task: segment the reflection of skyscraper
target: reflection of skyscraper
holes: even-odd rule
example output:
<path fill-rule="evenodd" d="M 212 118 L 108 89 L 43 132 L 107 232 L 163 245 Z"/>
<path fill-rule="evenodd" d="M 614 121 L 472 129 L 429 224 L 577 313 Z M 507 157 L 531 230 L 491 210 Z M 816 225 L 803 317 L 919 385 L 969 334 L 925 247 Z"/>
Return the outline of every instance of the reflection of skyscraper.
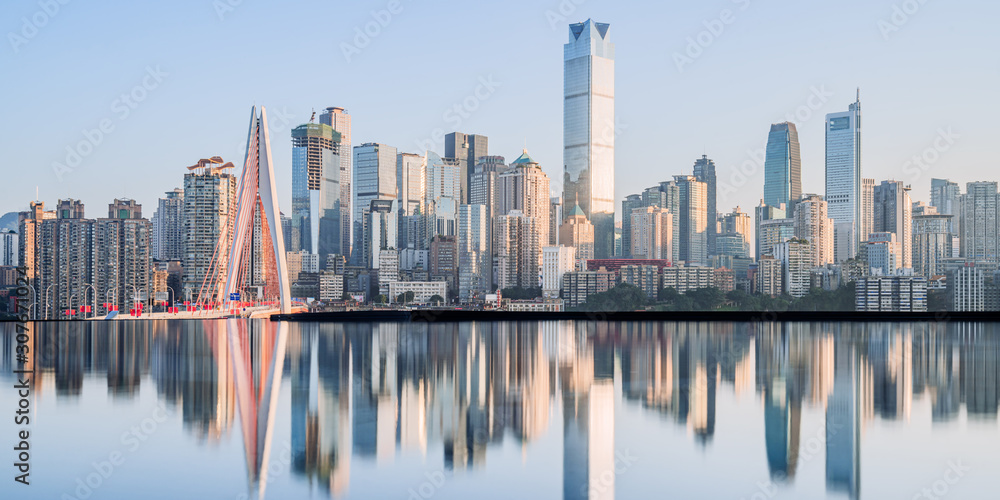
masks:
<path fill-rule="evenodd" d="M 610 258 L 614 252 L 614 145 L 615 141 L 614 74 L 615 47 L 608 37 L 609 24 L 588 21 L 570 25 L 569 41 L 564 47 L 564 187 L 562 199 L 568 203 L 575 200 L 595 227 L 595 254 L 597 258 Z"/>
<path fill-rule="evenodd" d="M 860 497 L 860 458 L 861 436 L 866 413 L 863 409 L 871 397 L 869 371 L 862 366 L 863 362 L 852 343 L 842 337 L 835 347 L 835 371 L 833 391 L 827 404 L 826 419 L 826 477 L 828 490 L 846 492 L 852 500 Z"/>

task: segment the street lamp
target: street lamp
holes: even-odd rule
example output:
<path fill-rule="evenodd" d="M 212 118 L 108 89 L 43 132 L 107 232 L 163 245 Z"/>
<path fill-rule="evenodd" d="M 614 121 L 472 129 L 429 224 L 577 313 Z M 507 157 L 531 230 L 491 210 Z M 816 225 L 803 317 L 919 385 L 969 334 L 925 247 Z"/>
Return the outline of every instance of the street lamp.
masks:
<path fill-rule="evenodd" d="M 51 309 L 50 310 L 49 299 L 49 292 L 52 287 L 56 285 L 55 283 L 49 285 L 46 289 L 45 296 L 45 305 L 46 311 L 45 318 L 43 319 L 48 319 L 49 313 Z"/>

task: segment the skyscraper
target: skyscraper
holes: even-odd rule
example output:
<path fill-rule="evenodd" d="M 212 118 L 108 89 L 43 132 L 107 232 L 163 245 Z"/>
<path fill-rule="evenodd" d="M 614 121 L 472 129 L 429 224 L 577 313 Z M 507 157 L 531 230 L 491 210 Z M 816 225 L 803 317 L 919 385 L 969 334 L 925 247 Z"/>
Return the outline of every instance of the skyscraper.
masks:
<path fill-rule="evenodd" d="M 874 222 L 872 232 L 887 232 L 894 233 L 899 246 L 897 254 L 899 258 L 897 262 L 899 268 L 912 268 L 912 204 L 909 194 L 909 188 L 903 185 L 902 181 L 882 181 L 880 185 L 875 186 L 873 193 Z M 868 239 L 869 235 L 865 235 L 865 239 Z"/>
<path fill-rule="evenodd" d="M 829 215 L 835 224 L 835 261 L 840 262 L 856 256 L 859 246 L 862 215 L 861 193 L 862 181 L 862 167 L 861 160 L 862 148 L 861 135 L 862 131 L 860 93 L 855 102 L 850 105 L 848 111 L 826 114 L 825 179 L 826 194 L 825 198 L 829 205 Z"/>
<path fill-rule="evenodd" d="M 764 201 L 766 205 L 777 207 L 783 204 L 790 207 L 792 202 L 797 201 L 801 196 L 801 164 L 800 147 L 795 123 L 784 122 L 771 125 L 766 147 L 764 191 Z"/>
<path fill-rule="evenodd" d="M 431 239 L 437 236 L 453 236 L 457 235 L 458 213 L 458 208 L 460 204 L 462 176 L 459 160 L 452 158 L 443 158 L 430 151 L 426 151 L 426 208 L 428 220 L 427 225 L 427 238 Z"/>
<path fill-rule="evenodd" d="M 331 126 L 320 123 L 307 123 L 292 129 L 292 206 L 292 226 L 297 229 L 301 239 L 297 242 L 293 240 L 291 251 L 305 250 L 320 256 L 320 262 L 325 263 L 327 254 L 344 254 L 341 244 L 342 231 L 340 173 L 342 163 L 340 159 L 341 152 L 340 135 Z"/>
<path fill-rule="evenodd" d="M 706 207 L 707 249 L 708 255 L 714 255 L 716 251 L 715 244 L 717 229 L 717 219 L 718 215 L 716 202 L 717 192 L 717 187 L 716 168 L 714 162 L 704 154 L 700 159 L 696 160 L 693 170 L 693 174 L 697 180 L 706 184 Z"/>
<path fill-rule="evenodd" d="M 937 208 L 939 214 L 954 216 L 949 224 L 949 231 L 955 235 L 959 235 L 959 216 L 961 212 L 960 201 L 961 194 L 959 185 L 946 179 L 931 179 L 931 205 Z"/>
<path fill-rule="evenodd" d="M 183 260 L 184 244 L 183 210 L 184 202 L 184 190 L 176 187 L 174 190 L 166 192 L 166 197 L 159 199 L 156 212 L 152 221 L 154 241 L 151 246 L 154 250 L 153 258 L 159 260 Z"/>
<path fill-rule="evenodd" d="M 110 297 L 112 303 L 118 305 L 120 311 L 128 310 L 128 305 L 137 291 L 142 299 L 156 299 L 148 296 L 151 255 L 150 239 L 151 235 L 151 222 L 142 217 L 141 206 L 133 200 L 122 200 L 116 199 L 109 205 L 108 218 L 94 221 L 93 260 L 101 264 L 94 267 L 93 284 L 96 290 L 111 291 L 111 295 L 99 297 L 98 305 Z M 182 290 L 173 290 L 175 298 L 180 299 L 177 295 Z"/>
<path fill-rule="evenodd" d="M 860 241 L 865 241 L 870 233 L 876 231 L 874 226 L 875 222 L 874 196 L 875 180 L 871 178 L 862 178 L 861 203 L 861 219 L 860 230 L 858 236 Z"/>
<path fill-rule="evenodd" d="M 828 204 L 819 195 L 807 194 L 796 203 L 794 211 L 795 231 L 796 237 L 807 241 L 811 249 L 812 267 L 820 267 L 833 262 L 833 223 L 828 217 Z"/>
<path fill-rule="evenodd" d="M 17 266 L 19 249 L 18 240 L 18 232 L 12 230 L 4 229 L 0 231 L 0 266 Z"/>
<path fill-rule="evenodd" d="M 1000 214 L 998 214 L 998 182 L 968 182 L 965 196 L 961 197 L 962 212 L 961 217 L 961 255 L 968 259 L 989 260 L 996 261 L 1000 256 L 1000 242 L 998 238 L 1000 234 Z"/>
<path fill-rule="evenodd" d="M 537 219 L 535 226 L 539 246 L 537 258 L 541 260 L 541 246 L 547 246 L 549 239 L 549 202 L 549 179 L 538 164 L 529 155 L 525 149 L 521 156 L 512 162 L 509 170 L 499 175 L 497 196 L 498 210 L 500 214 L 506 214 L 513 210 L 519 210 L 524 216 Z"/>
<path fill-rule="evenodd" d="M 468 302 L 477 295 L 489 290 L 492 271 L 491 257 L 488 253 L 489 246 L 487 241 L 489 221 L 486 215 L 487 211 L 485 205 L 470 205 L 464 204 L 459 207 L 458 254 L 459 274 L 458 294 L 461 302 Z"/>
<path fill-rule="evenodd" d="M 461 196 L 460 203 L 465 204 L 470 203 L 470 187 L 477 162 L 480 157 L 488 156 L 488 139 L 485 135 L 467 134 L 456 131 L 445 135 L 445 157 L 455 159 L 460 169 L 461 180 L 460 184 Z"/>
<path fill-rule="evenodd" d="M 574 248 L 574 258 L 577 259 L 589 260 L 594 258 L 594 227 L 586 217 L 579 205 L 575 205 L 568 213 L 563 223 L 559 228 L 559 238 L 560 244 Z"/>
<path fill-rule="evenodd" d="M 630 216 L 631 220 L 631 248 L 630 253 L 633 259 L 660 259 L 671 260 L 673 256 L 674 235 L 672 214 L 660 207 L 645 207 L 633 211 Z"/>
<path fill-rule="evenodd" d="M 577 202 L 595 228 L 595 254 L 597 258 L 610 258 L 614 252 L 614 183 L 615 179 L 614 158 L 615 126 L 614 91 L 614 44 L 610 42 L 608 34 L 609 24 L 589 21 L 569 25 L 569 41 L 564 47 L 564 199 L 566 203 Z"/>
<path fill-rule="evenodd" d="M 235 166 L 230 162 L 224 163 L 221 157 L 216 156 L 209 159 L 202 159 L 195 165 L 188 168 L 190 172 L 184 176 L 184 268 L 182 297 L 186 300 L 206 300 L 221 299 L 221 290 L 227 273 L 229 244 L 217 244 L 223 234 L 231 235 L 235 210 L 237 183 L 236 177 L 228 172 Z M 216 283 L 220 289 L 204 290 L 204 296 L 199 296 L 204 282 Z M 215 255 L 220 256 L 213 267 L 212 260 Z M 214 277 L 207 276 L 210 270 L 214 273 Z"/>
<path fill-rule="evenodd" d="M 397 195 L 396 165 L 397 161 L 397 150 L 393 147 L 377 143 L 366 143 L 353 148 L 354 156 L 354 194 L 352 223 L 353 227 L 354 249 L 364 247 L 365 228 L 372 200 L 395 200 Z M 371 262 L 370 257 L 361 252 L 355 252 L 352 248 L 351 259 L 352 265 L 366 265 Z"/>
<path fill-rule="evenodd" d="M 679 245 L 679 260 L 685 261 L 687 266 L 702 266 L 708 264 L 707 240 L 707 187 L 706 183 L 698 181 L 696 177 L 680 175 L 674 177 L 680 193 L 679 227 L 675 230 L 675 244 Z"/>
<path fill-rule="evenodd" d="M 494 218 L 499 214 L 499 204 L 497 200 L 498 176 L 509 169 L 503 156 L 484 156 L 477 160 L 470 187 L 470 205 L 481 205 L 485 206 L 486 222 L 486 252 L 488 256 L 487 260 L 486 281 L 488 290 L 495 290 L 496 284 L 492 270 L 493 246 L 494 241 L 492 236 Z"/>
<path fill-rule="evenodd" d="M 45 211 L 43 201 L 32 201 L 29 205 L 29 210 L 18 214 L 18 228 L 19 236 L 17 257 L 19 265 L 25 268 L 25 275 L 30 285 L 34 286 L 36 291 L 40 288 L 38 279 L 40 251 L 39 247 L 42 221 L 56 218 L 55 211 Z M 41 314 L 36 313 L 35 317 L 41 317 Z"/>
<path fill-rule="evenodd" d="M 341 137 L 340 144 L 340 201 L 342 234 L 340 238 L 342 255 L 350 255 L 352 240 L 351 236 L 352 226 L 352 213 L 351 208 L 352 166 L 351 117 L 345 109 L 340 107 L 328 107 L 320 116 L 320 123 L 332 127 L 334 131 L 339 132 Z"/>
<path fill-rule="evenodd" d="M 397 158 L 397 192 L 400 213 L 399 222 L 399 240 L 400 248 L 427 249 L 427 242 L 424 218 L 426 214 L 427 190 L 427 168 L 426 157 L 417 154 L 405 153 L 398 153 Z"/>
<path fill-rule="evenodd" d="M 913 238 L 912 261 L 915 274 L 929 278 L 938 275 L 943 275 L 944 271 L 941 260 L 953 256 L 953 236 L 950 230 L 951 215 L 935 215 L 921 215 L 913 217 Z"/>
<path fill-rule="evenodd" d="M 57 218 L 41 221 L 37 247 L 38 261 L 38 288 L 44 294 L 43 317 L 52 319 L 65 318 L 62 314 L 66 310 L 83 304 L 83 298 L 88 288 L 85 284 L 93 283 L 94 262 L 93 257 L 93 219 L 84 219 L 84 204 L 77 200 L 69 199 L 58 201 L 56 212 Z"/>

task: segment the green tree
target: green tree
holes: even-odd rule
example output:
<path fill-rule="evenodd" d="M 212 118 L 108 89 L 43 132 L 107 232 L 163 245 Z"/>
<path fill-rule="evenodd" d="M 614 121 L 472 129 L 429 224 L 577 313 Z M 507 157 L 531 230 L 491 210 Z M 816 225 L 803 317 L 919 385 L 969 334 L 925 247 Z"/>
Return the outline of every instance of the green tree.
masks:
<path fill-rule="evenodd" d="M 645 293 L 639 288 L 633 285 L 622 283 L 605 292 L 590 295 L 584 303 L 579 305 L 575 310 L 588 311 L 629 311 L 642 309 L 648 304 L 648 299 Z"/>
<path fill-rule="evenodd" d="M 436 294 L 431 297 L 430 298 L 430 302 L 433 304 L 438 305 L 444 302 L 444 298 L 439 295 Z"/>

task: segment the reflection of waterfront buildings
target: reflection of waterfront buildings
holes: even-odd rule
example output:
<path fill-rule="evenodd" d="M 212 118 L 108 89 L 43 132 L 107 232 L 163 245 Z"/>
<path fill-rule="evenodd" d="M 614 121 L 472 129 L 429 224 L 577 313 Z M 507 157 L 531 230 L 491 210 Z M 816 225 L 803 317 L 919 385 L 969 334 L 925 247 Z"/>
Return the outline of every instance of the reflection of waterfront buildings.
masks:
<path fill-rule="evenodd" d="M 809 475 L 798 472 L 824 463 L 827 488 L 857 499 L 861 494 L 862 454 L 866 433 L 881 420 L 903 425 L 929 408 L 935 425 L 958 421 L 964 411 L 970 419 L 996 422 L 1000 392 L 1000 340 L 993 324 L 939 323 L 844 325 L 812 323 L 518 323 L 290 325 L 284 364 L 289 389 L 276 411 L 291 413 L 276 420 L 290 426 L 291 472 L 331 496 L 350 493 L 352 464 L 401 462 L 408 456 L 435 457 L 451 470 L 484 469 L 491 457 L 512 444 L 528 452 L 544 438 L 561 439 L 564 498 L 613 498 L 629 476 L 614 475 L 616 453 L 629 449 L 628 432 L 616 433 L 616 418 L 639 407 L 686 431 L 691 441 L 706 449 L 726 435 L 715 429 L 746 417 L 725 412 L 727 395 L 758 400 L 763 417 L 761 461 L 766 459 L 771 480 L 781 485 Z M 140 400 L 140 386 L 152 387 L 171 413 L 182 419 L 186 434 L 198 442 L 220 442 L 246 425 L 236 367 L 253 355 L 268 357 L 267 342 L 250 343 L 251 350 L 235 356 L 225 322 L 169 322 L 39 324 L 30 329 L 36 400 L 58 396 L 60 401 L 82 398 L 84 385 L 98 379 L 118 405 Z M 0 345 L 0 378 L 10 381 L 15 340 L 8 327 Z M 252 339 L 271 338 L 266 321 L 242 331 Z M 267 365 L 255 362 L 249 372 L 259 394 Z M 820 429 L 810 428 L 806 414 L 826 415 Z M 272 464 L 283 445 L 277 439 L 272 442 Z M 616 384 L 620 384 L 624 406 L 617 407 Z M 811 441 L 826 442 L 825 448 L 812 449 Z"/>

